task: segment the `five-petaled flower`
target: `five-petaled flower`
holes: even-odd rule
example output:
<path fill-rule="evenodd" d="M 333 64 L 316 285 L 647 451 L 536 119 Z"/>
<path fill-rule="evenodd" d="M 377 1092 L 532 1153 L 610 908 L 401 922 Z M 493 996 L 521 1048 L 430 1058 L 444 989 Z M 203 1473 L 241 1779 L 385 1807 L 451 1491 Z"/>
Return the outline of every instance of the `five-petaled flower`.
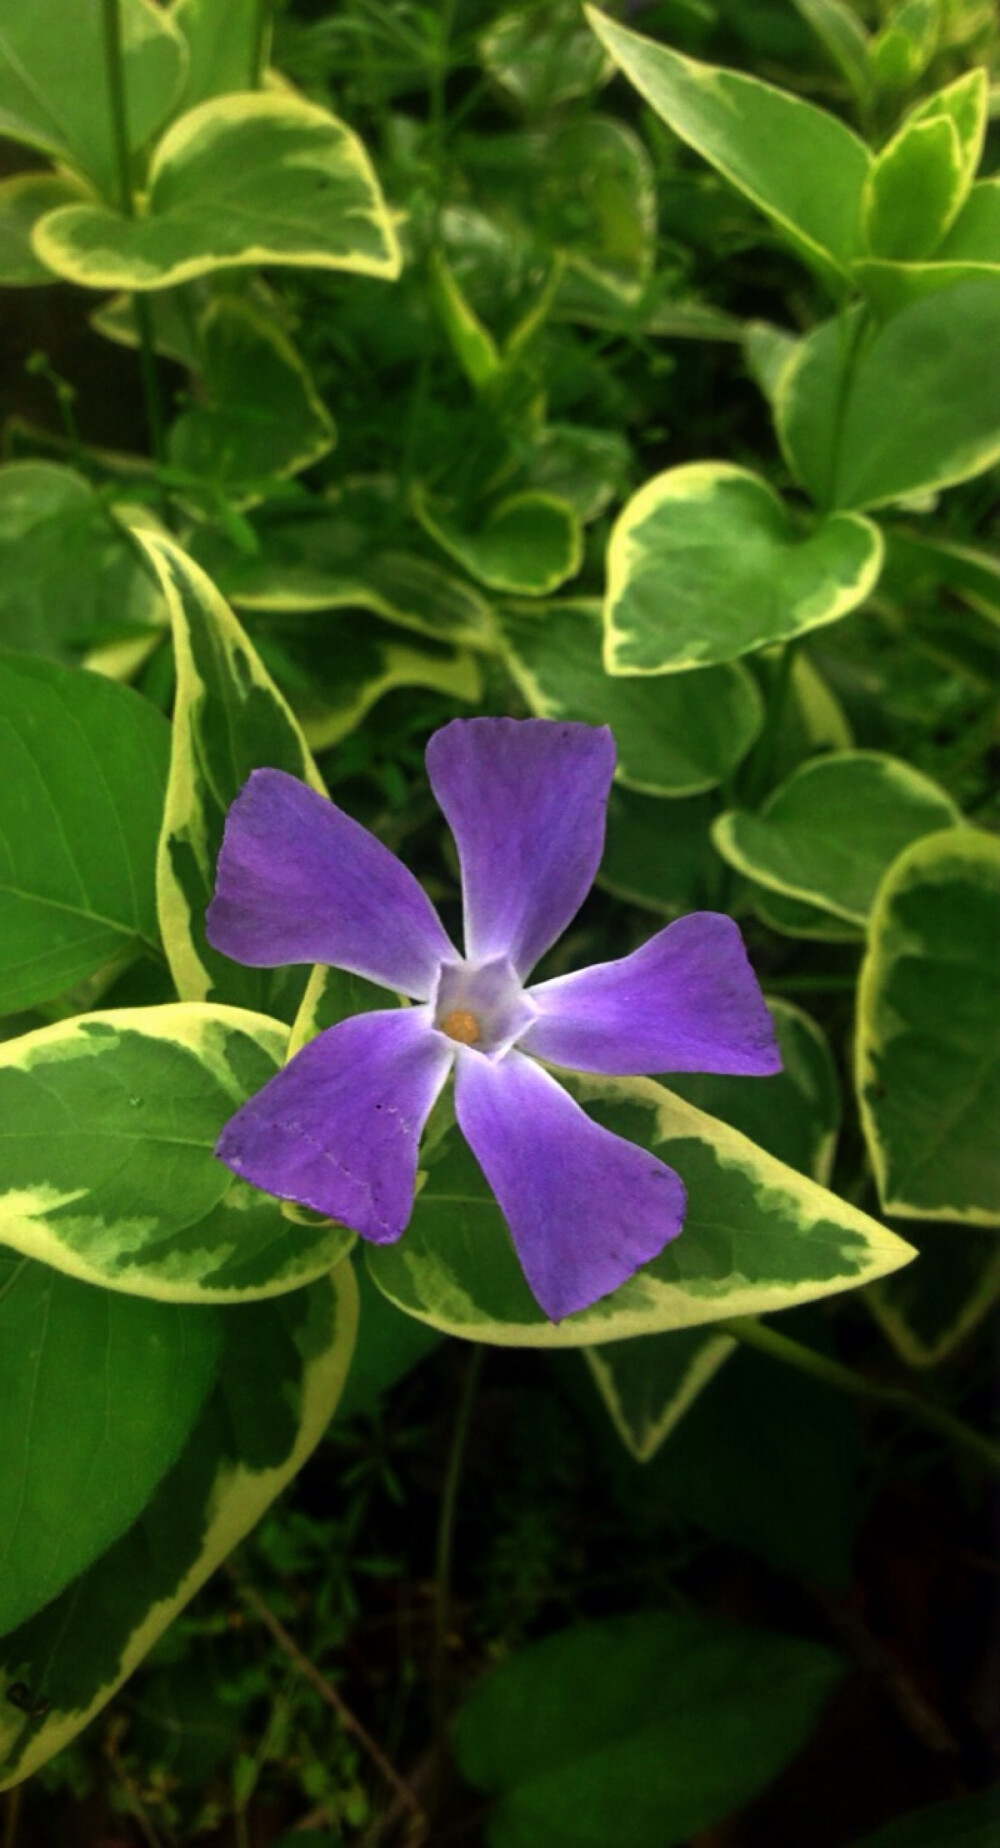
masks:
<path fill-rule="evenodd" d="M 380 1244 L 398 1239 L 412 1214 L 421 1131 L 449 1074 L 454 1070 L 456 1118 L 500 1204 L 531 1291 L 553 1321 L 593 1303 L 654 1257 L 681 1228 L 687 1199 L 681 1179 L 652 1153 L 594 1123 L 538 1059 L 593 1074 L 634 1075 L 692 1071 L 768 1076 L 781 1069 L 772 1024 L 734 922 L 707 911 L 681 917 L 630 955 L 528 987 L 529 972 L 574 917 L 591 885 L 600 860 L 616 748 L 609 729 L 549 721 L 478 718 L 452 721 L 431 738 L 426 754 L 430 783 L 458 847 L 464 903 L 464 957 L 455 949 L 424 890 L 387 847 L 327 799 L 280 770 L 255 770 L 229 811 L 207 926 L 211 944 L 237 962 L 262 967 L 299 962 L 330 964 L 396 990 L 416 1005 L 351 1016 L 315 1037 L 226 1125 L 216 1152 L 233 1171 L 273 1194 L 307 1205 Z"/>

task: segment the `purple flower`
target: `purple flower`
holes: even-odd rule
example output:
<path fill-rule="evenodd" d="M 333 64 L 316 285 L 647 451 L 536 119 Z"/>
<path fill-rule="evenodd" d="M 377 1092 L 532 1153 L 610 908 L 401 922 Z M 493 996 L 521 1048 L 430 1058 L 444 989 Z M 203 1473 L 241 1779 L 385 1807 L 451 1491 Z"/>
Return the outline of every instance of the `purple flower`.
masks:
<path fill-rule="evenodd" d="M 682 1227 L 686 1195 L 679 1177 L 653 1154 L 595 1124 L 537 1059 L 602 1075 L 690 1071 L 767 1075 L 781 1069 L 772 1024 L 735 924 L 720 913 L 694 913 L 671 924 L 631 955 L 526 988 L 529 972 L 577 913 L 599 865 L 615 752 L 611 731 L 576 723 L 480 718 L 454 721 L 433 735 L 426 750 L 430 783 L 458 845 L 464 901 L 465 956 L 456 951 L 419 883 L 383 844 L 324 797 L 277 769 L 255 770 L 229 811 L 207 926 L 211 944 L 238 962 L 263 968 L 294 962 L 331 964 L 397 990 L 416 1005 L 357 1015 L 318 1035 L 225 1126 L 216 1152 L 233 1171 L 269 1192 L 307 1205 L 380 1244 L 398 1239 L 412 1215 L 421 1130 L 449 1074 L 454 1070 L 456 1117 L 503 1211 L 528 1282 L 544 1313 L 554 1320 L 594 1303 L 654 1257 Z"/>

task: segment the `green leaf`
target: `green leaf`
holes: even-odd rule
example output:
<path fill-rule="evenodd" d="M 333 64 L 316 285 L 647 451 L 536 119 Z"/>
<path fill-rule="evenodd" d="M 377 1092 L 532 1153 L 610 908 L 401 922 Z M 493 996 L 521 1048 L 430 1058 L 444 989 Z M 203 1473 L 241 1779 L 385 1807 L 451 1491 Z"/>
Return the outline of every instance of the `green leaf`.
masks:
<path fill-rule="evenodd" d="M 0 653 L 0 1014 L 23 1010 L 57 995 L 116 960 L 147 952 L 160 957 L 155 891 L 155 845 L 166 789 L 170 734 L 164 717 L 140 696 L 101 677 L 24 655 Z"/>
<path fill-rule="evenodd" d="M 857 925 L 867 922 L 880 882 L 893 860 L 913 841 L 961 821 L 961 815 L 947 792 L 904 762 L 880 753 L 860 751 L 809 760 L 770 796 L 759 814 L 736 810 L 720 816 L 713 829 L 714 843 L 727 862 L 753 881 L 787 897 L 824 909 Z"/>
<path fill-rule="evenodd" d="M 868 35 L 863 24 L 846 0 L 794 0 L 797 9 L 811 26 L 856 97 L 866 100 L 872 87 L 868 58 Z"/>
<path fill-rule="evenodd" d="M 710 841 L 710 825 L 716 810 L 711 798 L 703 796 L 667 801 L 614 785 L 609 800 L 604 851 L 598 876 L 600 884 L 620 897 L 671 917 L 712 904 L 718 881 L 718 862 Z"/>
<path fill-rule="evenodd" d="M 220 1000 L 292 1017 L 301 997 L 307 972 L 248 970 L 217 953 L 207 942 L 203 918 L 214 888 L 215 868 L 226 812 L 254 768 L 266 766 L 285 770 L 327 793 L 294 717 L 241 628 L 210 580 L 172 541 L 145 533 L 143 540 L 161 583 L 172 623 L 177 676 L 170 775 L 158 854 L 158 908 L 164 947 L 179 996 L 185 1000 Z"/>
<path fill-rule="evenodd" d="M 188 53 L 186 77 L 178 108 L 185 111 L 210 98 L 255 89 L 259 75 L 256 64 L 259 16 L 256 8 L 246 4 L 244 0 L 177 0 L 171 10 L 171 19 L 183 37 Z"/>
<path fill-rule="evenodd" d="M 36 148 L 86 174 L 105 197 L 117 197 L 117 163 L 112 116 L 108 105 L 101 9 L 93 4 L 65 6 L 64 0 L 30 0 L 30 4 L 7 5 L 0 26 L 0 134 Z M 130 148 L 141 149 L 169 114 L 181 89 L 186 61 L 184 42 L 168 13 L 150 0 L 120 0 L 120 20 Z"/>
<path fill-rule="evenodd" d="M 0 466 L 0 619 L 6 644 L 41 654 L 67 656 L 74 637 L 92 638 L 109 619 L 131 626 L 158 626 L 162 620 L 162 600 L 154 577 L 122 522 L 83 477 L 67 467 L 31 460 Z"/>
<path fill-rule="evenodd" d="M 168 458 L 172 466 L 200 479 L 213 498 L 243 507 L 259 496 L 264 485 L 273 479 L 294 476 L 326 454 L 335 442 L 335 428 L 296 349 L 278 325 L 245 300 L 227 294 L 210 303 L 200 322 L 201 383 L 198 398 L 175 420 L 169 432 Z"/>
<path fill-rule="evenodd" d="M 685 1841 L 748 1801 L 804 1743 L 841 1670 L 840 1659 L 816 1643 L 726 1624 L 693 1612 L 653 1611 L 579 1624 L 520 1650 L 482 1681 L 460 1710 L 454 1738 L 458 1766 L 469 1783 L 497 1799 L 486 1829 L 491 1848 L 605 1848 L 612 1840 L 666 1848 Z"/>
<path fill-rule="evenodd" d="M 994 363 L 1000 335 L 1000 276 L 966 281 L 907 306 L 859 347 L 860 322 L 826 321 L 802 342 L 780 379 L 776 408 L 777 431 L 791 467 L 819 505 L 836 508 L 871 508 L 979 475 L 1000 457 L 1000 370 Z"/>
<path fill-rule="evenodd" d="M 618 747 L 618 777 L 629 787 L 656 795 L 690 795 L 717 785 L 737 767 L 757 737 L 763 720 L 763 702 L 752 676 L 740 665 L 723 665 L 683 676 L 607 677 L 601 662 L 601 608 L 595 601 L 551 604 L 540 610 L 504 611 L 501 620 L 505 657 L 531 711 L 539 717 L 611 725 Z"/>
<path fill-rule="evenodd" d="M 1000 180 L 993 178 L 974 184 L 955 222 L 937 248 L 931 261 L 902 263 L 863 259 L 854 266 L 857 281 L 884 319 L 899 313 L 904 307 L 939 291 L 952 289 L 961 283 L 994 277 L 1000 273 Z"/>
<path fill-rule="evenodd" d="M 824 752 L 852 751 L 855 740 L 842 706 L 827 681 L 803 649 L 795 650 L 786 682 L 779 732 L 774 742 L 769 774 L 775 782 L 781 781 L 805 760 Z"/>
<path fill-rule="evenodd" d="M 886 23 L 869 43 L 869 60 L 873 78 L 880 89 L 890 92 L 905 90 L 914 84 L 929 64 L 937 47 L 941 21 L 940 0 L 902 0 L 896 5 Z"/>
<path fill-rule="evenodd" d="M 5 1639 L 0 1650 L 0 1785 L 17 1784 L 64 1747 L 104 1705 L 189 1600 L 299 1470 L 319 1440 L 336 1405 L 351 1358 L 357 1321 L 357 1293 L 350 1265 L 340 1265 L 331 1278 L 268 1303 L 199 1313 L 215 1317 L 224 1343 L 218 1379 L 181 1454 L 132 1528 L 42 1613 Z"/>
<path fill-rule="evenodd" d="M 882 539 L 876 527 L 854 515 L 834 515 L 802 529 L 767 483 L 749 471 L 722 463 L 698 463 L 675 468 L 653 478 L 627 503 L 612 532 L 608 552 L 606 665 L 611 674 L 674 673 L 725 662 L 837 620 L 864 601 L 877 583 L 882 561 Z"/>
<path fill-rule="evenodd" d="M 880 887 L 871 919 L 868 954 L 861 975 L 858 1004 L 857 1083 L 863 1123 L 881 1199 L 887 1211 L 918 1218 L 941 1218 L 979 1225 L 1000 1225 L 1000 1143 L 995 1130 L 1000 1102 L 1000 994 L 996 980 L 996 950 L 1000 929 L 1000 841 L 977 830 L 963 828 L 933 835 L 914 844 L 893 863 Z"/>
<path fill-rule="evenodd" d="M 291 621 L 277 625 L 268 643 L 276 675 L 286 670 L 289 694 L 308 746 L 315 752 L 328 751 L 359 726 L 376 702 L 399 686 L 421 686 L 468 703 L 481 697 L 482 680 L 477 656 L 426 640 L 402 639 L 393 628 L 362 611 L 341 614 L 333 622 L 292 625 Z"/>
<path fill-rule="evenodd" d="M 72 175 L 43 172 L 31 172 L 0 181 L 0 286 L 37 286 L 58 280 L 35 254 L 31 241 L 31 234 L 37 222 L 53 209 L 86 196 L 86 190 Z"/>
<path fill-rule="evenodd" d="M 748 894 L 758 917 L 770 928 L 781 935 L 815 941 L 853 944 L 858 945 L 863 941 L 863 927 L 819 908 L 765 887 L 752 887 Z"/>
<path fill-rule="evenodd" d="M 678 136 L 715 167 L 736 188 L 750 198 L 836 294 L 840 294 L 857 248 L 859 201 L 871 158 L 862 143 L 839 120 L 794 96 L 743 74 L 694 61 L 619 25 L 589 6 L 586 17 L 625 75 Z"/>
<path fill-rule="evenodd" d="M 354 1235 L 324 1222 L 291 1231 L 277 1201 L 234 1177 L 213 1154 L 218 1134 L 237 1109 L 280 1069 L 288 1034 L 278 1022 L 240 1010 L 182 1003 L 81 1015 L 0 1044 L 0 1091 L 6 1160 L 0 1202 L 0 1241 L 74 1278 L 131 1294 L 182 1303 L 235 1302 L 291 1290 L 325 1272 L 349 1249 Z"/>
<path fill-rule="evenodd" d="M 499 16 L 479 38 L 478 53 L 487 72 L 527 110 L 541 113 L 577 97 L 587 97 L 610 75 L 609 61 L 581 20 L 576 0 L 552 0 L 541 10 L 536 4 L 524 5 Z"/>
<path fill-rule="evenodd" d="M 174 123 L 157 148 L 151 165 L 145 215 L 132 218 L 95 206 L 65 206 L 41 222 L 34 239 L 38 256 L 62 277 L 86 287 L 151 291 L 224 268 L 269 263 L 351 271 L 391 279 L 399 273 L 400 256 L 393 226 L 365 150 L 353 132 L 326 111 L 289 94 L 252 92 L 204 102 Z"/>
<path fill-rule="evenodd" d="M 921 121 L 908 121 L 881 152 L 869 174 L 862 199 L 862 222 L 868 247 L 874 256 L 897 261 L 918 261 L 932 255 L 961 208 L 968 187 L 957 130 L 949 118 L 941 115 Z"/>
<path fill-rule="evenodd" d="M 380 1397 L 407 1374 L 443 1341 L 439 1332 L 399 1312 L 374 1285 L 364 1264 L 356 1253 L 353 1263 L 359 1294 L 359 1318 L 358 1335 L 343 1396 L 338 1407 L 338 1418 L 345 1419 L 360 1413 L 370 1414 L 376 1410 Z"/>
<path fill-rule="evenodd" d="M 639 1463 L 647 1463 L 659 1450 L 702 1391 L 739 1344 L 720 1330 L 691 1329 L 668 1332 L 581 1350 L 613 1426 L 627 1452 Z"/>
<path fill-rule="evenodd" d="M 262 516 L 253 530 L 259 549 L 253 554 L 241 552 L 216 535 L 200 534 L 196 556 L 224 593 L 241 609 L 284 612 L 362 609 L 408 629 L 454 645 L 491 647 L 493 635 L 492 612 L 480 593 L 437 563 L 400 548 L 397 534 L 386 535 L 376 513 L 359 494 L 345 492 L 280 517 Z"/>
<path fill-rule="evenodd" d="M 579 571 L 582 560 L 582 536 L 578 517 L 570 503 L 548 493 L 525 491 L 511 495 L 495 504 L 477 526 L 467 527 L 437 507 L 432 507 L 423 493 L 414 497 L 414 510 L 426 532 L 475 579 L 489 588 L 517 595 L 546 596 Z"/>
<path fill-rule="evenodd" d="M 554 1324 L 544 1317 L 523 1279 L 504 1220 L 473 1156 L 456 1132 L 426 1154 L 426 1176 L 405 1236 L 394 1246 L 368 1247 L 367 1260 L 375 1282 L 399 1307 L 449 1333 L 501 1345 L 544 1347 L 586 1346 L 788 1307 L 862 1284 L 910 1260 L 911 1248 L 857 1210 L 781 1163 L 721 1121 L 707 1116 L 651 1080 L 565 1077 L 574 1095 L 602 1126 L 653 1151 L 680 1174 L 689 1195 L 684 1229 L 660 1256 L 599 1303 Z"/>
<path fill-rule="evenodd" d="M 959 1232 L 948 1223 L 924 1222 L 908 1225 L 908 1232 L 918 1250 L 918 1261 L 895 1277 L 874 1284 L 865 1301 L 907 1366 L 925 1368 L 940 1365 L 967 1339 L 1000 1300 L 1000 1254 L 994 1229 L 964 1225 Z"/>
<path fill-rule="evenodd" d="M 125 1531 L 143 1510 L 160 1479 L 176 1461 L 214 1379 L 219 1347 L 218 1319 L 195 1310 L 147 1303 L 108 1291 L 91 1289 L 45 1266 L 0 1254 L 0 1395 L 4 1408 L 4 1442 L 0 1457 L 0 1636 L 44 1606 Z"/>
<path fill-rule="evenodd" d="M 908 115 L 907 122 L 920 123 L 943 119 L 952 123 L 958 138 L 961 165 L 966 193 L 974 177 L 983 149 L 989 109 L 989 81 L 987 71 L 981 66 L 968 71 L 941 90 L 924 99 Z"/>
<path fill-rule="evenodd" d="M 994 1787 L 974 1795 L 936 1804 L 898 1820 L 853 1845 L 852 1848 L 994 1848 L 1000 1823 L 1000 1798 Z"/>
<path fill-rule="evenodd" d="M 840 1089 L 836 1069 L 825 1034 L 811 1017 L 783 999 L 767 996 L 782 1058 L 783 1071 L 765 1080 L 715 1074 L 672 1074 L 666 1082 L 674 1093 L 709 1114 L 723 1120 L 779 1160 L 826 1186 L 829 1181 L 841 1118 Z"/>

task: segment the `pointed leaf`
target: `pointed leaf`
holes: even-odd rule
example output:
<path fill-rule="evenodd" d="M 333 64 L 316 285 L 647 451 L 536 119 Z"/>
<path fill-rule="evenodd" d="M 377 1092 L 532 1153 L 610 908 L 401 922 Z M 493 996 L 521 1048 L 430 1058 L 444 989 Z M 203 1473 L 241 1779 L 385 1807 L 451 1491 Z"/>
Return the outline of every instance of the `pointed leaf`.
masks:
<path fill-rule="evenodd" d="M 0 1394 L 4 1408 L 4 1441 L 0 1456 L 0 1636 L 45 1605 L 124 1532 L 141 1513 L 161 1478 L 174 1465 L 215 1377 L 220 1331 L 215 1317 L 87 1287 L 49 1268 L 6 1254 L 0 1257 Z"/>
<path fill-rule="evenodd" d="M 1000 455 L 1000 369 L 993 363 L 1000 338 L 1000 276 L 964 282 L 906 306 L 861 348 L 842 319 L 825 322 L 804 340 L 781 376 L 776 407 L 777 429 L 791 466 L 819 506 L 868 509 L 982 474 Z"/>
<path fill-rule="evenodd" d="M 605 1848 L 609 1842 L 683 1844 L 743 1804 L 801 1747 L 841 1671 L 839 1658 L 815 1643 L 727 1624 L 691 1611 L 653 1611 L 579 1624 L 523 1648 L 480 1681 L 459 1713 L 455 1739 L 457 1761 L 466 1780 L 497 1799 L 486 1829 L 491 1848 Z"/>
<path fill-rule="evenodd" d="M 96 206 L 65 206 L 44 220 L 35 234 L 36 253 L 58 274 L 85 287 L 151 290 L 229 267 L 271 263 L 351 271 L 394 279 L 401 260 L 393 226 L 365 150 L 353 132 L 328 112 L 287 93 L 246 92 L 205 102 L 181 117 L 160 142 L 152 162 L 145 215 L 130 218 Z"/>
<path fill-rule="evenodd" d="M 768 1312 L 857 1286 L 899 1267 L 913 1255 L 910 1247 L 857 1210 L 776 1160 L 730 1127 L 707 1116 L 649 1079 L 586 1079 L 573 1075 L 571 1091 L 601 1125 L 652 1150 L 679 1173 L 687 1188 L 688 1204 L 683 1231 L 660 1256 L 604 1300 L 555 1324 L 546 1319 L 527 1289 L 502 1217 L 473 1156 L 456 1132 L 428 1153 L 426 1177 L 409 1226 L 399 1244 L 366 1250 L 374 1282 L 402 1309 L 450 1333 L 495 1344 L 536 1347 L 573 1347 L 710 1323 L 743 1314 Z"/>
<path fill-rule="evenodd" d="M 161 959 L 155 897 L 155 840 L 163 810 L 170 745 L 169 727 L 157 709 L 131 691 L 100 677 L 29 656 L 0 652 L 0 1014 L 21 1010 L 56 996 L 112 962 L 145 953 Z"/>
<path fill-rule="evenodd" d="M 808 761 L 771 795 L 758 815 L 736 809 L 720 817 L 712 829 L 714 843 L 727 862 L 753 881 L 787 897 L 824 909 L 855 924 L 867 921 L 881 880 L 895 858 L 914 840 L 961 821 L 960 813 L 946 791 L 900 760 L 875 752 L 845 752 Z"/>
<path fill-rule="evenodd" d="M 61 465 L 31 461 L 0 466 L 0 620 L 6 645 L 47 655 L 67 657 L 76 638 L 92 639 L 109 620 L 134 627 L 157 626 L 162 620 L 162 600 L 154 577 L 121 520 L 83 476 Z"/>
<path fill-rule="evenodd" d="M 757 205 L 836 293 L 843 292 L 843 278 L 857 249 L 859 199 L 871 158 L 862 143 L 839 120 L 794 96 L 743 74 L 694 61 L 625 28 L 589 6 L 586 16 L 620 68 L 671 129 Z"/>
<path fill-rule="evenodd" d="M 204 915 L 214 889 L 215 868 L 226 812 L 254 768 L 266 766 L 285 770 L 327 793 L 294 717 L 241 628 L 210 580 L 172 541 L 144 533 L 143 540 L 163 588 L 173 630 L 177 680 L 170 776 L 158 855 L 158 907 L 164 947 L 179 996 L 186 1000 L 219 1000 L 293 1016 L 305 985 L 306 971 L 247 970 L 212 949 L 205 936 Z"/>
<path fill-rule="evenodd" d="M 234 1009 L 187 1003 L 80 1015 L 0 1044 L 0 1118 L 4 1125 L 4 1172 L 0 1206 L 0 1242 L 75 1278 L 127 1293 L 181 1303 L 236 1302 L 294 1289 L 332 1267 L 352 1244 L 352 1234 L 319 1221 L 309 1230 L 289 1227 L 277 1201 L 235 1178 L 213 1154 L 219 1132 L 244 1101 L 271 1078 L 282 1063 L 288 1036 L 280 1022 Z"/>
<path fill-rule="evenodd" d="M 659 1450 L 701 1392 L 739 1345 L 733 1338 L 717 1330 L 690 1329 L 673 1331 L 581 1350 L 612 1424 L 627 1451 L 638 1463 L 648 1462 Z"/>
<path fill-rule="evenodd" d="M 62 1749 L 104 1705 L 217 1566 L 250 1529 L 315 1448 L 337 1403 L 351 1358 L 357 1322 L 357 1293 L 350 1265 L 340 1265 L 332 1277 L 283 1298 L 231 1312 L 204 1310 L 197 1313 L 217 1317 L 224 1345 L 218 1380 L 183 1450 L 134 1526 L 41 1614 L 4 1639 L 0 1647 L 0 1787 L 18 1783 Z"/>
<path fill-rule="evenodd" d="M 871 523 L 852 515 L 835 515 L 802 530 L 767 483 L 750 472 L 721 462 L 685 465 L 654 477 L 625 505 L 609 541 L 605 611 L 607 669 L 612 674 L 672 674 L 728 661 L 841 618 L 865 600 L 877 583 L 882 561 L 882 537 Z"/>
<path fill-rule="evenodd" d="M 868 246 L 874 256 L 897 261 L 919 261 L 932 255 L 960 210 L 968 187 L 957 130 L 949 118 L 942 115 L 915 122 L 908 122 L 881 152 L 867 178 L 862 200 L 862 221 Z"/>
<path fill-rule="evenodd" d="M 597 602 L 548 604 L 543 610 L 505 611 L 501 618 L 505 657 L 531 711 L 539 717 L 610 724 L 618 742 L 617 777 L 631 788 L 661 795 L 689 795 L 715 786 L 733 771 L 757 738 L 763 719 L 763 703 L 755 682 L 744 667 L 727 664 L 682 676 L 608 677 L 601 662 L 601 613 Z"/>
<path fill-rule="evenodd" d="M 1000 935 L 1000 841 L 977 830 L 965 828 L 932 835 L 915 843 L 892 864 L 878 893 L 870 924 L 868 956 L 862 970 L 858 1003 L 857 1086 L 868 1146 L 885 1210 L 910 1217 L 939 1218 L 981 1225 L 1000 1225 L 1000 1140 L 995 1133 L 1000 1100 L 1000 992 L 996 979 L 996 950 Z"/>

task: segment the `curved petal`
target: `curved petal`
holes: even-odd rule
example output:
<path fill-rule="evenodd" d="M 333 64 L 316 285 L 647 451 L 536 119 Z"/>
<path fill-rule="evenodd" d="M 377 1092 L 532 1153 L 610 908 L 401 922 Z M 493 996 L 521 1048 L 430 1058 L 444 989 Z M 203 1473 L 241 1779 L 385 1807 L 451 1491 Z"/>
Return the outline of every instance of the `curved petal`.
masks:
<path fill-rule="evenodd" d="M 515 1050 L 495 1065 L 471 1051 L 458 1054 L 456 1081 L 456 1117 L 504 1213 L 529 1287 L 547 1316 L 556 1321 L 608 1294 L 658 1253 L 681 1229 L 687 1196 L 680 1178 L 654 1155 L 595 1124 L 548 1073 Z"/>
<path fill-rule="evenodd" d="M 378 839 L 327 799 L 291 775 L 275 769 L 255 769 L 228 812 L 218 864 L 216 891 L 205 918 L 209 943 L 236 962 L 267 968 L 288 963 L 323 963 L 347 970 L 422 1000 L 430 995 L 440 962 L 457 956 L 433 907 L 415 878 Z"/>
<path fill-rule="evenodd" d="M 609 728 L 551 721 L 479 718 L 454 721 L 434 734 L 427 747 L 426 761 L 432 789 L 455 837 L 461 866 L 465 913 L 465 954 L 471 961 L 507 955 L 522 978 L 571 921 L 592 884 L 602 853 L 607 800 L 615 763 L 615 745 Z"/>
<path fill-rule="evenodd" d="M 529 1053 L 571 1068 L 611 1075 L 637 1075 L 685 1071 L 766 1076 L 780 1072 L 781 1062 L 771 1018 L 736 924 L 722 913 L 693 913 L 667 926 L 632 955 L 541 984 L 528 991 L 539 1013 L 518 1042 Z"/>
<path fill-rule="evenodd" d="M 299 1202 L 380 1243 L 391 1242 L 403 1232 L 413 1207 L 419 1139 L 428 1115 L 446 1079 L 454 1056 L 446 1041 L 429 1026 L 423 1009 L 401 1009 L 353 1016 L 314 1038 L 227 1123 L 215 1152 L 240 1177 L 273 1194 Z"/>

